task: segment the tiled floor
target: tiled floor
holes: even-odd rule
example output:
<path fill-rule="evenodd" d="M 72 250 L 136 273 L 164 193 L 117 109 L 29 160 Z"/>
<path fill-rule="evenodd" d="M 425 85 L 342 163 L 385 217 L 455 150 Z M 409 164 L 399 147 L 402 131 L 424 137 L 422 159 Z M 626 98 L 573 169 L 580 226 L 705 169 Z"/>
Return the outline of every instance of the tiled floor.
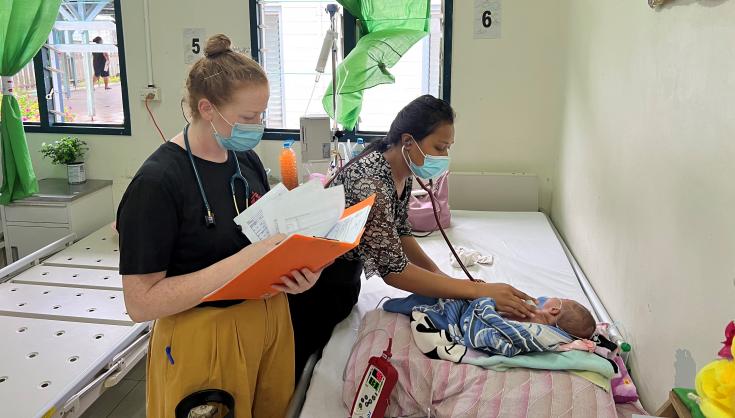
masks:
<path fill-rule="evenodd" d="M 145 358 L 134 367 L 127 376 L 115 386 L 106 390 L 100 398 L 83 414 L 81 418 L 145 418 Z"/>
<path fill-rule="evenodd" d="M 96 115 L 91 118 L 88 114 L 87 98 L 85 89 L 80 89 L 72 90 L 70 98 L 65 98 L 65 104 L 67 108 L 74 116 L 74 123 L 122 124 L 124 120 L 124 116 L 122 102 L 121 85 L 118 83 L 110 84 L 110 90 L 105 90 L 102 85 L 96 87 L 93 94 Z"/>

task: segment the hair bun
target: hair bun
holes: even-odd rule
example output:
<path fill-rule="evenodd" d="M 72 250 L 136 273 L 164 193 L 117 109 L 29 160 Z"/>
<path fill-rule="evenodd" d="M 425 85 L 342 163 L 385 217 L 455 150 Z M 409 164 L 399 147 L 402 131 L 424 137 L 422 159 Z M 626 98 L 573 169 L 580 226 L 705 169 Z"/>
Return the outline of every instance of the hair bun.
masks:
<path fill-rule="evenodd" d="M 226 35 L 222 34 L 218 34 L 209 38 L 204 51 L 204 55 L 208 58 L 213 58 L 221 54 L 231 50 L 231 40 Z"/>

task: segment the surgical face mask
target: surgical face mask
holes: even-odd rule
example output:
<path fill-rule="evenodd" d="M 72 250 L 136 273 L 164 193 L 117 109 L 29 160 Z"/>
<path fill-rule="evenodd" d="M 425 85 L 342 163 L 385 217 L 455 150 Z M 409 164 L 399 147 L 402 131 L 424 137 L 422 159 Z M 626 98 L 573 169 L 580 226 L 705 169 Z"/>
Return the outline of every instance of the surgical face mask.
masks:
<path fill-rule="evenodd" d="M 436 179 L 447 171 L 449 167 L 450 160 L 449 156 L 438 156 L 428 155 L 423 152 L 416 141 L 412 139 L 424 157 L 424 164 L 421 166 L 414 164 L 407 155 L 405 151 L 405 146 L 402 147 L 402 154 L 412 173 L 416 176 L 423 179 L 430 180 Z"/>
<path fill-rule="evenodd" d="M 246 124 L 238 123 L 232 124 L 215 108 L 220 116 L 226 123 L 232 127 L 232 131 L 230 137 L 224 137 L 218 133 L 212 122 L 210 122 L 214 131 L 214 136 L 218 143 L 223 149 L 238 152 L 247 151 L 256 147 L 261 140 L 264 132 L 264 124 Z"/>

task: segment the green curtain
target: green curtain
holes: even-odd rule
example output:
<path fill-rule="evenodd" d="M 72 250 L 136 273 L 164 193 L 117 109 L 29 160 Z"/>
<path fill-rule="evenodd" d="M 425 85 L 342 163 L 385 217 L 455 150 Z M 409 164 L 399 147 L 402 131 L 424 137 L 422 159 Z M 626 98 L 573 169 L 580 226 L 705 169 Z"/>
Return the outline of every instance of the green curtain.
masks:
<path fill-rule="evenodd" d="M 0 190 L 0 204 L 7 204 L 14 200 L 21 199 L 38 192 L 38 183 L 33 169 L 17 100 L 10 90 L 12 88 L 11 77 L 20 71 L 36 54 L 48 37 L 58 14 L 61 0 L 0 0 L 0 74 L 3 86 L 2 108 L 0 112 L 0 140 L 2 144 L 2 154 L 3 184 Z"/>
<path fill-rule="evenodd" d="M 331 82 L 322 101 L 325 110 L 348 130 L 355 129 L 362 107 L 363 91 L 380 84 L 395 83 L 395 78 L 389 71 L 411 47 L 427 35 L 429 30 L 430 8 L 430 0 L 337 0 L 341 5 L 361 22 L 363 34 L 356 46 L 337 68 L 337 113 L 335 117 L 333 106 L 333 87 Z"/>

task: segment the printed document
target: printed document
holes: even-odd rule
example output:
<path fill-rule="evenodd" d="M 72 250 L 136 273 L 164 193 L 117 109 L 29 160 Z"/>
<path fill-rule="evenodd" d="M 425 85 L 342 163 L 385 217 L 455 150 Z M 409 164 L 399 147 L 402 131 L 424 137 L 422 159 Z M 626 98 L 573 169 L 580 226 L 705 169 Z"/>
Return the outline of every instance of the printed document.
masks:
<path fill-rule="evenodd" d="M 355 240 L 364 226 L 364 220 L 355 233 L 356 225 L 353 221 L 339 222 L 345 208 L 344 188 L 340 185 L 325 190 L 319 180 L 313 180 L 290 191 L 282 183 L 276 186 L 234 219 L 235 223 L 241 227 L 242 231 L 251 242 L 257 242 L 279 233 L 290 235 L 297 234 L 305 236 L 322 237 L 354 237 L 351 242 Z M 359 219 L 354 214 L 346 218 Z"/>

